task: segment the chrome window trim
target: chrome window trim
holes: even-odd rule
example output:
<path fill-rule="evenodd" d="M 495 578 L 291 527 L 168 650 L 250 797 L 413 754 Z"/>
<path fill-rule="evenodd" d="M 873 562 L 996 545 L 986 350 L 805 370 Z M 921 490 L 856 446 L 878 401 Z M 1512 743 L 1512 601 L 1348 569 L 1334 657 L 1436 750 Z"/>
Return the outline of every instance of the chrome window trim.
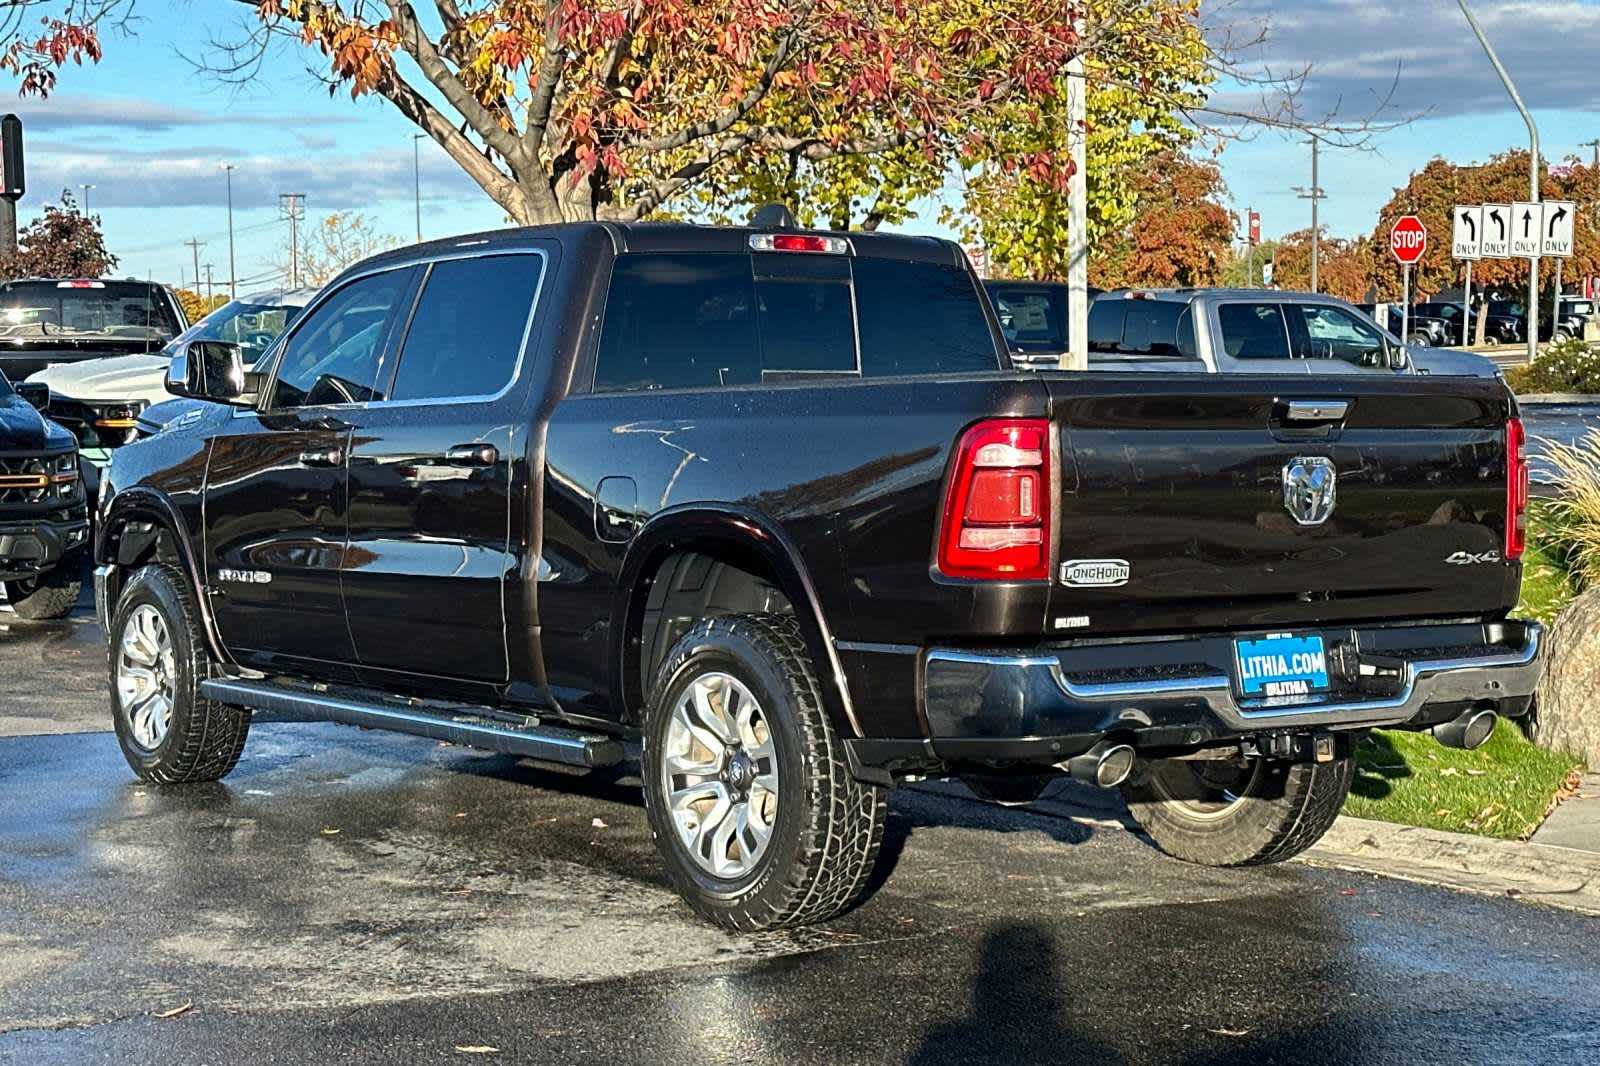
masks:
<path fill-rule="evenodd" d="M 548 272 L 549 254 L 547 249 L 536 247 L 514 247 L 501 249 L 482 249 L 423 256 L 371 267 L 341 276 L 336 287 L 331 283 L 321 289 L 292 324 L 263 354 L 263 360 L 276 348 L 288 345 L 292 339 L 334 294 L 361 280 L 391 271 L 423 268 L 426 272 L 409 311 L 405 327 L 409 333 L 410 315 L 414 312 L 434 263 L 438 262 L 509 255 L 538 255 L 541 259 L 540 277 L 525 326 L 521 350 L 510 381 L 497 393 L 487 397 L 433 398 L 404 401 L 377 401 L 282 408 L 265 407 L 265 399 L 273 394 L 282 364 L 282 358 L 273 359 L 271 379 L 261 391 L 262 402 L 254 407 L 236 410 L 267 414 L 306 410 L 328 411 L 365 409 L 384 406 L 395 407 L 430 405 L 447 402 L 488 402 L 504 397 L 520 377 L 526 354 L 527 343 Z M 463 247 L 475 247 L 486 242 L 464 242 Z M 379 363 L 379 377 L 383 377 L 384 363 Z"/>
<path fill-rule="evenodd" d="M 403 360 L 404 347 L 437 263 L 520 255 L 534 255 L 540 259 L 539 273 L 519 344 L 516 360 L 505 385 L 495 393 L 413 398 L 402 400 L 387 399 L 369 402 L 366 406 L 370 408 L 397 408 L 446 404 L 490 403 L 504 398 L 520 379 L 549 266 L 548 252 L 540 247 L 461 253 L 429 258 L 424 264 L 426 271 L 419 286 L 416 298 L 395 348 L 396 380 Z"/>

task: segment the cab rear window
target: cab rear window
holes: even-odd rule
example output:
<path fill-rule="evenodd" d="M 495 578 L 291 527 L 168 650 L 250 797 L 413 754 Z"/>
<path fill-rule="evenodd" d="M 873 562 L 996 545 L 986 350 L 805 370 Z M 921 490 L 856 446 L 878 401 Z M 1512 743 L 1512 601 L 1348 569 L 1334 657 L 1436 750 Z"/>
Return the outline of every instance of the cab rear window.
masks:
<path fill-rule="evenodd" d="M 168 301 L 158 287 L 138 282 L 97 281 L 30 281 L 0 286 L 0 328 L 9 333 L 44 332 L 48 333 L 146 336 L 156 334 L 167 337 L 175 336 L 180 328 Z"/>
<path fill-rule="evenodd" d="M 932 264 L 835 256 L 775 253 L 640 253 L 620 257 L 615 266 L 602 329 L 594 382 L 595 391 L 713 388 L 781 381 L 890 376 L 999 369 L 999 357 L 976 286 L 964 270 Z"/>

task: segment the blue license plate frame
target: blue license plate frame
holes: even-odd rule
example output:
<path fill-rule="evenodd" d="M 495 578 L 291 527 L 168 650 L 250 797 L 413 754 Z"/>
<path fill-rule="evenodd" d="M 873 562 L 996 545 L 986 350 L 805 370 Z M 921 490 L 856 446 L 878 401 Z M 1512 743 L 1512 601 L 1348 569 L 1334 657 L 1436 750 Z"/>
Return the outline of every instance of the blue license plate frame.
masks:
<path fill-rule="evenodd" d="M 1317 695 L 1330 689 L 1323 636 L 1313 633 L 1275 633 L 1257 637 L 1239 638 L 1234 641 L 1236 682 L 1239 694 L 1246 698 L 1274 698 Z"/>

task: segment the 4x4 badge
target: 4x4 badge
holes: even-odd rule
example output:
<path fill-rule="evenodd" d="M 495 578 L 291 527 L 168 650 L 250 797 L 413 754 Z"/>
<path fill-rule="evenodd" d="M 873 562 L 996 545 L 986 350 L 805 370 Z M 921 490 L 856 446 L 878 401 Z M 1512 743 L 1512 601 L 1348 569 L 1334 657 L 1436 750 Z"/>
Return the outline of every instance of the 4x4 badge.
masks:
<path fill-rule="evenodd" d="M 1471 553 L 1459 550 L 1446 557 L 1445 562 L 1454 565 L 1494 564 L 1501 561 L 1500 553 L 1496 550 L 1492 550 L 1480 553 Z"/>

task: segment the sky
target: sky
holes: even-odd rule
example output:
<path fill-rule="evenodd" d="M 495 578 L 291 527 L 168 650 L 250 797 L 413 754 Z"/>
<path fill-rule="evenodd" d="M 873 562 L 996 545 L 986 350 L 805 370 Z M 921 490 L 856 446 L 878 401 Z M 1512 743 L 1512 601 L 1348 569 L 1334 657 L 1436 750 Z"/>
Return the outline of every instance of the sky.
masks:
<path fill-rule="evenodd" d="M 51 98 L 0 101 L 24 121 L 28 193 L 17 206 L 21 226 L 68 187 L 101 216 L 110 250 L 121 259 L 116 272 L 192 284 L 195 254 L 185 242 L 199 240 L 198 260 L 219 282 L 229 276 L 224 163 L 232 164 L 236 268 L 242 290 L 272 284 L 288 238 L 277 200 L 280 193 L 304 192 L 310 222 L 342 209 L 365 212 L 382 231 L 410 241 L 417 231 L 413 185 L 414 150 L 420 178 L 422 237 L 430 238 L 504 225 L 504 214 L 427 139 L 414 146 L 411 125 L 379 98 L 332 94 L 308 67 L 320 57 L 292 45 L 279 45 L 243 85 L 206 70 L 221 58 L 214 41 L 241 39 L 250 8 L 216 0 L 139 0 L 128 34 L 109 32 L 100 64 L 66 70 Z M 1264 39 L 1236 55 L 1244 71 L 1310 70 L 1295 103 L 1301 115 L 1351 123 L 1372 115 L 1400 126 L 1375 133 L 1361 148 L 1325 148 L 1321 154 L 1322 222 L 1334 236 L 1371 232 L 1379 207 L 1435 154 L 1466 164 L 1527 143 L 1527 131 L 1453 0 L 1206 0 L 1202 14 L 1216 42 L 1231 27 L 1234 41 Z M 1473 0 L 1472 7 L 1537 118 L 1544 155 L 1552 161 L 1592 151 L 1580 144 L 1600 136 L 1600 0 Z M 1310 150 L 1303 140 L 1256 128 L 1226 137 L 1218 155 L 1233 207 L 1259 209 L 1267 238 L 1309 225 L 1309 204 L 1290 189 L 1310 184 Z M 1214 99 L 1220 108 L 1258 108 L 1259 92 L 1244 84 L 1221 84 Z M 936 204 L 930 204 L 906 230 L 941 234 Z"/>

